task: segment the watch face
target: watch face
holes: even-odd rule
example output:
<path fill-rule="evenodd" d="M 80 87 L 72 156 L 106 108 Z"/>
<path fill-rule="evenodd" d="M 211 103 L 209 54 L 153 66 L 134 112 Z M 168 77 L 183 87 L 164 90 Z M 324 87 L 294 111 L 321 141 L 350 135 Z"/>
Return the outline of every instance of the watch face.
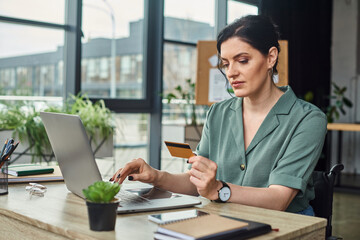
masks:
<path fill-rule="evenodd" d="M 229 200 L 231 194 L 230 190 L 231 189 L 227 187 L 223 187 L 219 192 L 219 197 L 221 201 L 225 201 L 224 202 Z"/>

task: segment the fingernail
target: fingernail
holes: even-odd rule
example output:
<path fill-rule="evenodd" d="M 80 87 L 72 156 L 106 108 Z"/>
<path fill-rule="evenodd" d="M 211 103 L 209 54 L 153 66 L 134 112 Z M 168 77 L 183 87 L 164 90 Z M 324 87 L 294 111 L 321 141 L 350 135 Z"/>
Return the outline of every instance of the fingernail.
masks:
<path fill-rule="evenodd" d="M 109 181 L 113 181 L 113 178 L 110 178 Z"/>
<path fill-rule="evenodd" d="M 133 180 L 133 176 L 129 176 L 128 179 L 128 180 L 132 181 L 130 180 Z"/>
<path fill-rule="evenodd" d="M 117 178 L 120 178 L 120 172 L 117 176 Z"/>

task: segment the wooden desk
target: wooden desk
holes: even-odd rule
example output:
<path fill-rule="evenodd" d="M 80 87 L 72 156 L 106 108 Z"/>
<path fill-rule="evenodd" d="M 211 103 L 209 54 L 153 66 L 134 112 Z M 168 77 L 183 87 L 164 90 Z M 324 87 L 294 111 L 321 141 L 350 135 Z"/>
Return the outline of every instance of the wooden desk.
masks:
<path fill-rule="evenodd" d="M 345 131 L 349 131 L 356 132 L 360 131 L 360 124 L 342 123 L 328 123 L 327 128 L 328 130 L 333 131 L 338 131 L 338 135 L 337 144 L 338 145 L 337 150 L 337 163 L 341 163 L 342 155 L 342 132 Z M 341 178 L 339 175 L 337 178 L 336 184 L 334 185 L 339 186 L 341 185 Z M 331 166 L 330 165 L 330 159 L 328 162 L 328 166 L 326 167 L 326 171 L 329 171 Z M 328 141 L 330 145 L 331 146 L 331 134 L 328 134 Z M 331 148 L 331 147 L 329 147 L 329 153 Z M 332 154 L 328 154 L 329 157 Z"/>
<path fill-rule="evenodd" d="M 151 212 L 122 215 L 118 215 L 116 223 L 115 231 L 105 232 L 97 232 L 89 230 L 87 210 L 84 200 L 74 195 L 67 190 L 64 183 L 45 183 L 48 189 L 44 197 L 30 196 L 25 190 L 26 184 L 9 185 L 9 195 L 0 196 L 0 239 L 7 239 L 94 239 L 153 239 L 153 233 L 157 228 L 156 224 L 147 220 L 147 216 Z M 207 212 L 217 213 L 260 222 L 269 223 L 274 228 L 279 228 L 278 232 L 273 231 L 265 235 L 260 236 L 254 239 L 324 239 L 325 233 L 326 220 L 321 218 L 312 217 L 234 204 L 229 203 L 225 204 L 217 203 L 213 203 L 205 199 L 200 207 Z"/>
<path fill-rule="evenodd" d="M 341 123 L 328 123 L 327 128 L 329 130 L 346 131 L 360 131 L 360 124 Z"/>

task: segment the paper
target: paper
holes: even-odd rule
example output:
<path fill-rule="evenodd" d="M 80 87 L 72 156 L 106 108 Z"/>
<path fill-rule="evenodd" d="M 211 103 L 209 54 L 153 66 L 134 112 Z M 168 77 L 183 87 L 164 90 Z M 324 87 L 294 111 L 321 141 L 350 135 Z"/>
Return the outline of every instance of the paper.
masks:
<path fill-rule="evenodd" d="M 218 57 L 215 53 L 215 55 L 211 56 L 208 60 L 212 67 L 216 67 L 218 64 Z"/>
<path fill-rule="evenodd" d="M 218 102 L 227 99 L 231 98 L 232 96 L 227 90 L 227 80 L 219 70 L 220 69 L 215 68 L 211 68 L 209 74 L 209 92 L 208 96 L 209 102 Z"/>

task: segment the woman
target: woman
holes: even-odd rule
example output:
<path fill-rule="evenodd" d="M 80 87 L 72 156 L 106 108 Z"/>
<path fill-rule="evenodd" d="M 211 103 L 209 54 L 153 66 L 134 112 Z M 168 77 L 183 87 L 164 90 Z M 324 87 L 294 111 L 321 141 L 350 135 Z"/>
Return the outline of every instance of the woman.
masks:
<path fill-rule="evenodd" d="M 226 76 L 234 91 L 235 97 L 212 105 L 208 113 L 201 140 L 197 148 L 197 155 L 190 158 L 191 169 L 187 173 L 179 174 L 172 174 L 151 168 L 143 159 L 135 159 L 116 172 L 111 180 L 122 183 L 127 176 L 129 180 L 138 180 L 144 182 L 151 183 L 155 186 L 175 192 L 193 195 L 199 195 L 220 202 L 230 202 L 278 210 L 310 215 L 314 215 L 309 201 L 314 198 L 314 191 L 311 176 L 321 152 L 326 132 L 327 121 L 325 115 L 316 107 L 297 98 L 289 86 L 278 88 L 273 81 L 273 74 L 277 72 L 276 67 L 279 53 L 278 34 L 274 26 L 270 20 L 262 16 L 246 16 L 225 27 L 218 36 L 217 43 L 217 48 Z"/>

